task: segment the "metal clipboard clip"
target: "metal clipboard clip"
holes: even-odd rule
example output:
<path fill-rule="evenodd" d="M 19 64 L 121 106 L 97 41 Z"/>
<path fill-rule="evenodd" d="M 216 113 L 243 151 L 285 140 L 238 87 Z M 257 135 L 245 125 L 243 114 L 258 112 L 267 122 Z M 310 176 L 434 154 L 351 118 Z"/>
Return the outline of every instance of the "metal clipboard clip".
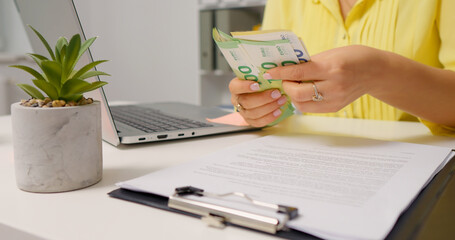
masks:
<path fill-rule="evenodd" d="M 168 207 L 191 213 L 196 214 L 201 216 L 203 221 L 214 227 L 224 228 L 227 222 L 228 223 L 274 234 L 278 231 L 287 229 L 286 225 L 287 221 L 294 219 L 298 216 L 298 208 L 267 203 L 252 199 L 246 194 L 238 192 L 234 192 L 223 194 L 217 194 L 205 192 L 201 189 L 189 186 L 176 188 L 174 194 L 169 197 Z M 283 216 L 280 218 L 272 217 L 247 211 L 244 211 L 229 207 L 201 201 L 194 199 L 196 198 L 188 199 L 189 195 L 198 197 L 223 198 L 230 196 L 237 196 L 247 200 L 251 204 L 273 211 L 277 214 Z"/>

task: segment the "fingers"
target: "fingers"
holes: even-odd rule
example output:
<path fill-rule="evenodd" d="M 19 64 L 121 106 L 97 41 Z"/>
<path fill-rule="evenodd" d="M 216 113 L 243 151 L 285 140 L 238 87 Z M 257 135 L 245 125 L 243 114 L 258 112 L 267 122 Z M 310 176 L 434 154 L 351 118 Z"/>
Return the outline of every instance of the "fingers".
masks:
<path fill-rule="evenodd" d="M 231 103 L 235 106 L 239 103 L 238 101 L 239 95 L 249 93 L 257 92 L 260 88 L 258 83 L 253 81 L 246 80 L 242 80 L 238 78 L 235 78 L 230 81 L 229 85 L 229 89 L 231 93 Z"/>
<path fill-rule="evenodd" d="M 270 79 L 275 79 L 292 80 L 297 81 L 320 80 L 324 80 L 326 72 L 321 64 L 312 61 L 305 63 L 296 65 L 292 65 L 283 67 L 279 67 L 268 70 L 264 77 Z"/>
<path fill-rule="evenodd" d="M 283 91 L 290 97 L 292 102 L 303 102 L 312 101 L 312 97 L 314 94 L 314 90 L 311 82 L 305 83 L 293 81 L 282 81 L 282 83 Z"/>
<path fill-rule="evenodd" d="M 244 108 L 241 112 L 242 116 L 247 119 L 258 119 L 263 117 L 268 114 L 273 112 L 274 111 L 279 108 L 287 102 L 287 100 L 286 96 L 281 96 L 278 100 L 267 103 L 254 108 L 250 108 L 244 107 Z"/>
<path fill-rule="evenodd" d="M 351 100 L 345 98 L 341 91 L 335 91 L 327 81 L 323 81 L 305 82 L 304 83 L 292 81 L 283 81 L 282 87 L 284 91 L 289 97 L 297 109 L 302 112 L 313 113 L 323 113 L 336 112 L 340 110 L 350 102 Z M 322 101 L 316 101 L 316 95 L 321 95 Z"/>
<path fill-rule="evenodd" d="M 259 88 L 259 84 L 253 81 L 242 80 L 235 78 L 230 82 L 229 86 L 231 94 L 231 101 L 234 106 L 240 103 L 243 108 L 247 109 L 256 108 L 269 103 L 273 101 L 277 101 L 281 96 L 281 92 L 276 89 L 270 89 L 262 92 L 258 92 Z"/>
<path fill-rule="evenodd" d="M 277 100 L 282 96 L 281 92 L 277 89 L 271 89 L 261 92 L 237 95 L 236 101 L 241 104 L 244 109 L 250 109 L 257 108 Z"/>
<path fill-rule="evenodd" d="M 262 127 L 267 125 L 277 119 L 282 114 L 280 107 L 284 105 L 288 101 L 287 97 L 281 94 L 280 90 L 276 89 L 271 89 L 259 92 L 259 84 L 253 81 L 242 80 L 235 78 L 230 82 L 229 87 L 231 94 L 231 101 L 234 106 L 240 104 L 241 107 L 239 112 L 249 124 L 255 127 Z"/>
<path fill-rule="evenodd" d="M 256 108 L 248 109 L 243 109 L 240 113 L 244 118 L 251 126 L 258 127 L 262 127 L 267 125 L 271 123 L 277 119 L 282 113 L 280 107 L 285 104 L 287 100 L 286 96 L 282 96 L 276 101 L 274 101 Z"/>
<path fill-rule="evenodd" d="M 288 100 L 286 96 L 282 95 L 280 91 L 276 89 L 272 89 L 261 92 L 253 93 L 248 93 L 237 95 L 235 99 L 231 99 L 232 102 L 235 102 L 235 105 L 240 104 L 241 107 L 239 112 L 247 122 L 251 125 L 255 127 L 262 127 L 267 125 L 272 122 L 280 116 L 282 112 L 281 113 L 280 107 L 284 105 Z"/>
<path fill-rule="evenodd" d="M 257 82 L 246 80 L 241 80 L 237 78 L 233 78 L 235 79 L 232 79 L 229 85 L 229 89 L 231 93 L 232 94 L 236 95 L 240 94 L 256 92 L 260 89 L 259 85 Z"/>

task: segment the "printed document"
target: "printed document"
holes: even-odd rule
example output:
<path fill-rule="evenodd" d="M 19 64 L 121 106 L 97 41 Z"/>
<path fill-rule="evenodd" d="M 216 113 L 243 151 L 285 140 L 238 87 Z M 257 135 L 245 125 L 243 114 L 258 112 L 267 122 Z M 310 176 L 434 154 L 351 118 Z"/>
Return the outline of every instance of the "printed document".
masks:
<path fill-rule="evenodd" d="M 257 200 L 267 202 L 298 207 L 300 217 L 289 222 L 288 227 L 324 238 L 335 239 L 384 239 L 393 227 L 400 214 L 406 209 L 421 190 L 446 163 L 453 152 L 448 148 L 416 144 L 344 137 L 304 135 L 287 135 L 285 136 L 267 136 L 230 147 L 185 164 L 155 172 L 129 181 L 118 183 L 121 188 L 167 196 L 172 195 L 175 188 L 189 185 L 215 193 L 242 192 Z"/>

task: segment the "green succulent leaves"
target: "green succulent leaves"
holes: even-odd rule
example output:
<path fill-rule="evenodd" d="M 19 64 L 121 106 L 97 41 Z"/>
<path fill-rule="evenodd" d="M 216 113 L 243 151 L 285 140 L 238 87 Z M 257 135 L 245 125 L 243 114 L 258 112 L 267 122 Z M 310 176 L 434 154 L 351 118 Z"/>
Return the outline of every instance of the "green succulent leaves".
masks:
<path fill-rule="evenodd" d="M 14 65 L 10 66 L 26 71 L 34 77 L 32 81 L 36 87 L 26 84 L 16 84 L 24 91 L 33 98 L 40 99 L 44 99 L 45 97 L 42 92 L 46 94 L 51 100 L 77 101 L 82 98 L 83 94 L 101 87 L 108 83 L 100 80 L 92 83 L 86 81 L 88 78 L 101 75 L 110 75 L 100 71 L 90 71 L 96 66 L 108 60 L 101 60 L 92 62 L 82 67 L 78 70 L 75 68 L 80 58 L 97 38 L 93 37 L 81 44 L 81 38 L 79 34 L 74 35 L 69 41 L 64 37 L 60 37 L 55 44 L 55 53 L 43 36 L 35 29 L 29 25 L 44 45 L 49 53 L 51 59 L 38 54 L 28 54 L 36 63 L 41 71 L 39 72 L 33 68 L 21 65 Z"/>

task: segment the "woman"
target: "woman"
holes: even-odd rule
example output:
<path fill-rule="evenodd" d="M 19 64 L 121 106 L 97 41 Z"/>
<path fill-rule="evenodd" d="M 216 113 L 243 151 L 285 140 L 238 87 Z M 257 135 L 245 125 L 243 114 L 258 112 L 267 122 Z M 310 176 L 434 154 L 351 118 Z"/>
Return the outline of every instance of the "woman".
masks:
<path fill-rule="evenodd" d="M 387 120 L 417 120 L 428 126 L 433 134 L 455 136 L 455 13 L 455 1 L 451 0 L 294 0 L 269 0 L 266 7 L 263 25 L 263 29 L 289 29 L 302 38 L 312 58 L 308 63 L 271 69 L 263 77 L 274 79 L 283 79 L 283 91 L 303 114 L 320 114 L 327 116 Z M 284 102 L 281 95 L 272 89 L 259 93 L 257 83 L 235 78 L 230 82 L 231 100 L 234 105 L 241 105 L 240 113 L 250 125 L 261 127 L 273 122 L 281 113 L 279 108 Z"/>

